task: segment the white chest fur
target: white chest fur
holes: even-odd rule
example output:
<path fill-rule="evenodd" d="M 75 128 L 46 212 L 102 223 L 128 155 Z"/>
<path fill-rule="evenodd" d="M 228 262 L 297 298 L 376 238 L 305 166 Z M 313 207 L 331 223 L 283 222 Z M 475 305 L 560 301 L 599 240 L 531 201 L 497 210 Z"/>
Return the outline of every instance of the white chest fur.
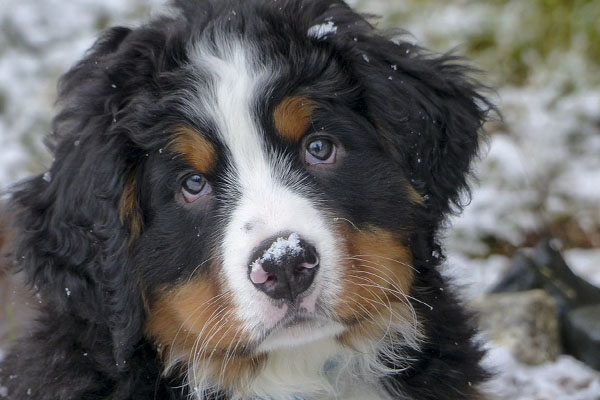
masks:
<path fill-rule="evenodd" d="M 255 378 L 246 392 L 236 394 L 233 398 L 242 399 L 295 400 L 362 400 L 366 399 L 379 400 L 389 400 L 390 398 L 379 385 L 377 377 L 378 365 L 374 350 L 365 348 L 360 352 L 343 347 L 333 339 L 325 339 L 290 349 L 280 350 L 270 353 L 264 369 Z"/>

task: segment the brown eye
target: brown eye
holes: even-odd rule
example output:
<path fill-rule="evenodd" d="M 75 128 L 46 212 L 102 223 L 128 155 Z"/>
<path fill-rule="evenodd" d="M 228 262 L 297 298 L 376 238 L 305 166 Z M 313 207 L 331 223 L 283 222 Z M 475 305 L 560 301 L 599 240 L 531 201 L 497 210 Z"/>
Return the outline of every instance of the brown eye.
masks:
<path fill-rule="evenodd" d="M 203 196 L 212 192 L 212 188 L 204 176 L 200 174 L 189 174 L 185 179 L 182 184 L 182 193 L 186 202 L 191 203 L 195 201 L 199 198 Z"/>
<path fill-rule="evenodd" d="M 318 138 L 308 142 L 306 146 L 305 159 L 307 163 L 312 165 L 317 164 L 331 164 L 335 162 L 336 148 L 333 142 L 327 139 L 323 138 Z"/>

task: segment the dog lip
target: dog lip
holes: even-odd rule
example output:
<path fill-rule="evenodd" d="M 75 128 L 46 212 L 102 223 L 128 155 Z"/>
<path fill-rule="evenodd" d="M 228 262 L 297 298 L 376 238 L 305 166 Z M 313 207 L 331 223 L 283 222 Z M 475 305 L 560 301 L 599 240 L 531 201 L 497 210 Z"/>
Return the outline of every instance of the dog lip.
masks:
<path fill-rule="evenodd" d="M 308 314 L 304 311 L 297 311 L 291 310 L 287 315 L 274 325 L 272 328 L 268 329 L 263 337 L 263 340 L 274 332 L 283 329 L 305 325 L 306 326 L 314 326 L 314 324 L 325 323 L 327 319 L 320 315 L 312 314 Z"/>
<path fill-rule="evenodd" d="M 297 316 L 292 319 L 288 321 L 287 321 L 279 328 L 287 328 L 300 325 L 314 321 L 314 319 L 313 318 L 309 318 L 305 316 Z"/>

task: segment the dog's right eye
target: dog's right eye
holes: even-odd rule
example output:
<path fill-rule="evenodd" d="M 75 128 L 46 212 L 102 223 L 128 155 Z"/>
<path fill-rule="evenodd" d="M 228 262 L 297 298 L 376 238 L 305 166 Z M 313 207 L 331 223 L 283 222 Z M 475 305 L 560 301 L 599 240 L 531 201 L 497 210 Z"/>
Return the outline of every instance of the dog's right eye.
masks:
<path fill-rule="evenodd" d="M 186 176 L 182 184 L 182 193 L 184 198 L 187 203 L 191 203 L 195 201 L 201 197 L 208 194 L 212 192 L 212 188 L 211 186 L 203 175 L 196 173 Z"/>

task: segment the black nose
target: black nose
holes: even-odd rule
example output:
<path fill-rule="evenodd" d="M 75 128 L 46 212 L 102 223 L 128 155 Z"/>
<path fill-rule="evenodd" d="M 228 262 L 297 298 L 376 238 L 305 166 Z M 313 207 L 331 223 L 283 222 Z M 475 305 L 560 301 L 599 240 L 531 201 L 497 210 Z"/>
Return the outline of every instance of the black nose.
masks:
<path fill-rule="evenodd" d="M 284 233 L 263 241 L 254 251 L 248 269 L 249 278 L 255 287 L 274 299 L 286 299 L 293 301 L 302 293 L 306 291 L 312 283 L 319 267 L 319 259 L 315 248 L 304 240 L 297 233 Z"/>

